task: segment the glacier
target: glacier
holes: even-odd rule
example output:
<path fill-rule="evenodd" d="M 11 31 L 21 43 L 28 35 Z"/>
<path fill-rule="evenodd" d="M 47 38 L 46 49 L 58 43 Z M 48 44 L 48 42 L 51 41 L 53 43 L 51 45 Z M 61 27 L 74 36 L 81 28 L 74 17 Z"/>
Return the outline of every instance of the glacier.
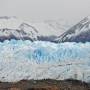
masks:
<path fill-rule="evenodd" d="M 79 43 L 71 42 L 73 43 L 68 42 L 62 43 L 55 43 L 42 41 L 38 41 L 32 42 L 28 40 L 22 41 L 24 40 L 17 40 L 11 39 L 13 40 L 5 40 L 4 42 L 0 42 L 0 81 L 4 81 L 11 82 L 18 81 L 24 79 L 36 79 L 34 80 L 41 79 L 54 79 L 61 80 L 65 79 L 72 78 L 85 81 L 90 82 L 90 42 L 83 43 Z"/>

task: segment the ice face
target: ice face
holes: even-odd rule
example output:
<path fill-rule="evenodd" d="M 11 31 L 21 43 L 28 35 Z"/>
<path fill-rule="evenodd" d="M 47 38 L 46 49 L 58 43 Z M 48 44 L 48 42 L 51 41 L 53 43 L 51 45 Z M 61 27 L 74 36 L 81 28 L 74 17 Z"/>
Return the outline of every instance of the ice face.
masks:
<path fill-rule="evenodd" d="M 9 82 L 18 81 L 24 79 L 49 79 L 47 78 L 53 79 L 57 79 L 61 80 L 63 79 L 72 78 L 86 81 L 90 81 L 90 44 L 89 42 L 85 43 L 69 43 L 71 42 L 64 43 L 54 44 L 56 43 L 38 41 L 34 42 L 30 42 L 29 40 L 21 41 L 23 40 L 13 40 L 9 41 L 7 40 L 2 43 L 0 41 L 0 81 L 5 81 Z"/>
<path fill-rule="evenodd" d="M 2 43 L 0 43 L 0 60 L 23 60 L 21 59 L 25 60 L 29 60 L 33 62 L 40 63 L 45 63 L 45 62 L 49 63 L 53 63 L 62 61 L 66 60 L 65 61 L 71 60 L 75 61 L 76 60 L 89 60 L 90 58 L 90 43 L 84 43 L 86 44 L 80 43 L 72 43 L 66 42 L 68 43 L 62 43 L 58 44 L 47 42 L 35 41 L 37 42 L 31 42 L 27 40 L 26 41 L 18 40 L 12 40 L 10 41 L 5 41 Z"/>

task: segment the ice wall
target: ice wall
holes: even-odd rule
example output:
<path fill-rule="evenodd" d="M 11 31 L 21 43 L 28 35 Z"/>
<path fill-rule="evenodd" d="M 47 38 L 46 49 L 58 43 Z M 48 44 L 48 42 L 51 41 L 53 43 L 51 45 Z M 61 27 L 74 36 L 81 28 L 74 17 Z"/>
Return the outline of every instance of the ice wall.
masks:
<path fill-rule="evenodd" d="M 47 42 L 38 41 L 34 42 L 31 42 L 27 40 L 26 41 L 18 40 L 13 40 L 9 41 L 7 40 L 2 43 L 0 43 L 0 60 L 23 60 L 21 59 L 26 60 L 30 60 L 31 62 L 42 63 L 54 63 L 62 61 L 66 60 L 65 61 L 71 60 L 75 61 L 76 60 L 90 60 L 90 44 L 89 42 L 85 43 L 72 43 L 66 42 L 68 43 L 62 43 L 58 44 Z"/>
<path fill-rule="evenodd" d="M 27 40 L 26 41 L 18 40 L 13 40 L 9 41 L 7 40 L 2 43 L 0 41 L 0 81 L 11 82 L 18 81 L 24 79 L 44 79 L 57 79 L 61 80 L 65 79 L 72 78 L 76 79 L 90 82 L 90 44 L 89 42 L 85 43 L 72 43 L 66 42 L 68 43 L 62 43 L 58 44 L 47 42 L 38 41 L 34 42 L 31 42 Z"/>

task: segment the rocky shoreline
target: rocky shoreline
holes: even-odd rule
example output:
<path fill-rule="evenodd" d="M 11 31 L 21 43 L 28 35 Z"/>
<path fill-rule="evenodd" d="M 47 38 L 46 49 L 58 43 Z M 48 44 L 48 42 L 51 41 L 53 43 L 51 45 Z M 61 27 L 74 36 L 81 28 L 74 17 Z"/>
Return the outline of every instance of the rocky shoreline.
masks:
<path fill-rule="evenodd" d="M 86 83 L 78 80 L 66 79 L 68 80 L 54 80 L 49 79 L 45 80 L 22 80 L 18 82 L 0 82 L 0 90 L 90 90 L 90 83 Z"/>

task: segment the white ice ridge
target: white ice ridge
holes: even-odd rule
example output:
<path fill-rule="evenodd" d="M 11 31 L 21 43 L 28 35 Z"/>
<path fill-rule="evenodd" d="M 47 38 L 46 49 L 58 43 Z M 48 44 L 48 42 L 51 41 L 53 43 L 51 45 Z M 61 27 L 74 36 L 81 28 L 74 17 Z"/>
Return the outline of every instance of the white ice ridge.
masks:
<path fill-rule="evenodd" d="M 70 42 L 65 43 L 61 43 L 57 44 L 49 42 L 35 41 L 37 42 L 31 42 L 28 40 L 24 41 L 20 40 L 13 40 L 9 41 L 7 40 L 2 43 L 0 41 L 0 81 L 4 81 L 11 82 L 18 81 L 24 79 L 57 79 L 61 80 L 63 79 L 72 78 L 87 81 L 89 82 L 90 80 L 90 44 L 89 42 L 85 43 L 68 43 Z"/>

